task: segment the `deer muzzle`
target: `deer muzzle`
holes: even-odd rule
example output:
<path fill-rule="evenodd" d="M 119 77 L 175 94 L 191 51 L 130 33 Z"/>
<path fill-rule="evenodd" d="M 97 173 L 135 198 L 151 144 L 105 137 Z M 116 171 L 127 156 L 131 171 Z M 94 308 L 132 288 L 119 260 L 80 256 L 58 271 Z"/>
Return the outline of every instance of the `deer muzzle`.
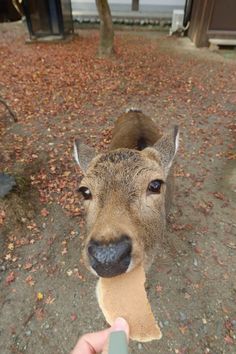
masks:
<path fill-rule="evenodd" d="M 88 245 L 87 249 L 89 261 L 91 266 L 98 276 L 103 277 L 113 277 L 126 272 L 130 264 L 131 260 L 132 246 L 132 242 L 129 236 L 125 235 L 121 235 L 117 240 L 107 243 L 91 239 Z"/>

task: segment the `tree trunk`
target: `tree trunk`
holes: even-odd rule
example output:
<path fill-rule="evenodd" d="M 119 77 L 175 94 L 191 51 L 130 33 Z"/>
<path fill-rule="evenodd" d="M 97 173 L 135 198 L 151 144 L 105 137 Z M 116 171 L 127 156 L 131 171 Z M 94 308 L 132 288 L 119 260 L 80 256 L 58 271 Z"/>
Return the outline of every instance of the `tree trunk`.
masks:
<path fill-rule="evenodd" d="M 100 35 L 99 56 L 108 56 L 113 54 L 114 52 L 114 34 L 113 27 L 112 18 L 109 5 L 107 0 L 96 0 L 96 4 L 99 15 L 100 21 Z"/>
<path fill-rule="evenodd" d="M 132 11 L 139 11 L 139 0 L 132 0 Z"/>

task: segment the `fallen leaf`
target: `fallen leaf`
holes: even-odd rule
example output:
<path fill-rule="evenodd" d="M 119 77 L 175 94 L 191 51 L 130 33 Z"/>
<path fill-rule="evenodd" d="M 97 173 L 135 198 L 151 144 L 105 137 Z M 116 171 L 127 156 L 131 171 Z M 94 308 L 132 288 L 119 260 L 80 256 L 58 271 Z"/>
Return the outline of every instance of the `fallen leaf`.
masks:
<path fill-rule="evenodd" d="M 9 284 L 15 281 L 15 274 L 13 271 L 9 273 L 6 278 L 6 283 Z"/>
<path fill-rule="evenodd" d="M 224 201 L 226 199 L 223 193 L 218 192 L 214 192 L 213 194 L 216 198 Z"/>
<path fill-rule="evenodd" d="M 37 295 L 37 300 L 39 301 L 43 300 L 44 296 L 42 292 L 38 292 Z"/>
<path fill-rule="evenodd" d="M 187 230 L 189 231 L 193 229 L 193 226 L 190 224 L 178 224 L 174 223 L 173 225 L 172 223 L 172 227 L 174 231 L 178 231 Z"/>
<path fill-rule="evenodd" d="M 37 308 L 35 311 L 35 315 L 37 320 L 41 320 L 40 321 L 44 319 L 45 314 L 43 308 Z"/>
<path fill-rule="evenodd" d="M 30 270 L 32 268 L 33 264 L 28 262 L 29 263 L 25 263 L 23 266 L 23 269 L 26 270 Z"/>
<path fill-rule="evenodd" d="M 234 344 L 234 342 L 233 338 L 228 335 L 227 334 L 224 338 L 226 344 L 230 344 L 230 345 Z"/>
<path fill-rule="evenodd" d="M 185 335 L 188 330 L 188 327 L 186 326 L 180 326 L 179 329 L 182 334 Z"/>
<path fill-rule="evenodd" d="M 0 210 L 0 225 L 3 225 L 4 221 L 6 217 L 5 211 L 4 210 Z"/>
<path fill-rule="evenodd" d="M 50 304 L 55 303 L 53 302 L 57 299 L 54 297 L 51 296 L 53 295 L 50 295 L 46 298 L 45 302 L 46 304 Z"/>
<path fill-rule="evenodd" d="M 47 217 L 49 215 L 49 211 L 47 209 L 43 208 L 40 213 L 43 217 Z"/>
<path fill-rule="evenodd" d="M 157 285 L 156 287 L 156 291 L 159 293 L 161 293 L 163 289 L 164 288 L 160 285 Z"/>
<path fill-rule="evenodd" d="M 62 256 L 63 255 L 67 254 L 68 250 L 67 252 L 67 248 L 63 248 L 63 250 L 61 252 Z"/>
<path fill-rule="evenodd" d="M 9 243 L 8 246 L 9 251 L 10 250 L 14 250 L 14 244 L 13 243 Z"/>
<path fill-rule="evenodd" d="M 73 313 L 72 315 L 71 313 L 71 320 L 73 321 L 77 320 L 77 315 Z"/>
<path fill-rule="evenodd" d="M 34 286 L 36 282 L 35 281 L 31 275 L 30 275 L 26 277 L 25 282 L 31 286 Z"/>

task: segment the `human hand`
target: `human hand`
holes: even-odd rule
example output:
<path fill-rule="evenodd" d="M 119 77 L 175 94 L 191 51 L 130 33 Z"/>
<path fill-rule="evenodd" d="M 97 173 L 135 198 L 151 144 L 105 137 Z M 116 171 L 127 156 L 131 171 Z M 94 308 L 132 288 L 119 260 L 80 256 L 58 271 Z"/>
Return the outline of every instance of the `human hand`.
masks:
<path fill-rule="evenodd" d="M 129 327 L 127 322 L 122 318 L 117 318 L 114 323 L 111 327 L 105 330 L 98 332 L 92 333 L 88 333 L 82 336 L 77 343 L 71 354 L 96 354 L 100 353 L 105 349 L 108 339 L 110 333 L 116 331 L 124 331 L 126 334 L 128 339 L 129 337 Z"/>

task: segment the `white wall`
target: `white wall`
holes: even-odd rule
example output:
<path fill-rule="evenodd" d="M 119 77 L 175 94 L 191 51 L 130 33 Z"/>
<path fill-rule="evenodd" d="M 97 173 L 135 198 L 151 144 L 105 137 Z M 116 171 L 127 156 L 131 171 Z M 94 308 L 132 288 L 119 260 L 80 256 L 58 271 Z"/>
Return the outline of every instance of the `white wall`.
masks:
<path fill-rule="evenodd" d="M 185 4 L 185 0 L 140 0 L 140 5 L 146 4 L 159 5 L 175 5 L 182 6 Z M 131 4 L 132 0 L 108 0 L 109 3 L 114 3 L 119 4 L 117 3 L 124 4 Z M 72 4 L 73 2 L 80 3 L 95 3 L 95 0 L 72 0 Z"/>
<path fill-rule="evenodd" d="M 184 8 L 185 0 L 140 0 L 140 12 L 158 12 L 162 14 L 167 13 L 171 16 L 172 12 L 174 8 Z M 81 12 L 88 13 L 97 11 L 96 8 L 95 0 L 71 0 L 73 13 Z M 108 0 L 112 12 L 131 12 L 131 6 L 132 0 Z"/>

